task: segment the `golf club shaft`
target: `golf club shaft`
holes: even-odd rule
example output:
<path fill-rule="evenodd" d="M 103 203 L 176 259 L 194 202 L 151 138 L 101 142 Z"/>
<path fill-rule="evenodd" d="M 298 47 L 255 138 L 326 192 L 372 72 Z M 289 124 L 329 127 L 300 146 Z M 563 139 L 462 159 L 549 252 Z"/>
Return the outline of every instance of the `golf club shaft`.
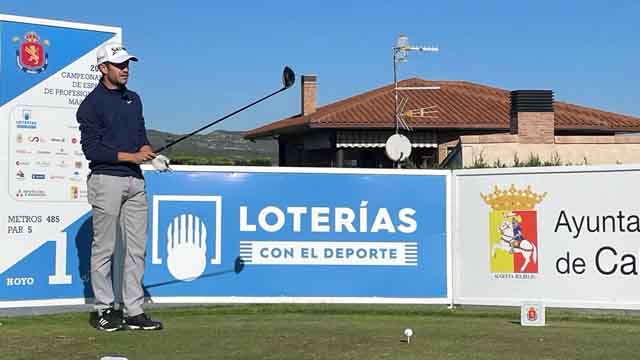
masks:
<path fill-rule="evenodd" d="M 155 153 L 159 153 L 180 142 L 208 128 L 236 114 L 267 99 L 289 88 L 285 86 L 278 90 L 255 101 L 231 113 L 226 115 L 221 118 L 214 121 L 192 132 L 177 139 L 154 151 Z"/>

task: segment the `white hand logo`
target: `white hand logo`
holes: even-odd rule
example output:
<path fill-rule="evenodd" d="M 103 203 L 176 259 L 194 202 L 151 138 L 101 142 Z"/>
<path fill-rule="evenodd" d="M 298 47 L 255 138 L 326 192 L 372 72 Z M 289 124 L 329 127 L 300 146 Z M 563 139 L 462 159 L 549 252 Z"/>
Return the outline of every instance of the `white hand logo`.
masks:
<path fill-rule="evenodd" d="M 168 255 L 167 264 L 169 272 L 178 280 L 187 281 L 191 281 L 202 275 L 206 266 L 206 238 L 207 233 L 205 224 L 201 222 L 199 218 L 190 214 L 183 214 L 174 218 L 172 223 L 167 227 L 167 251 Z"/>

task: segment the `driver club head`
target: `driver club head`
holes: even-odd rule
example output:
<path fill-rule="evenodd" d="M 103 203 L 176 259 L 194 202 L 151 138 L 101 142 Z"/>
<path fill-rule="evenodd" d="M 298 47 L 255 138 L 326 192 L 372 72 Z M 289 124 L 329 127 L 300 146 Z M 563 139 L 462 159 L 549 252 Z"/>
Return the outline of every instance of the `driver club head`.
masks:
<path fill-rule="evenodd" d="M 283 71 L 282 78 L 284 88 L 288 88 L 294 85 L 295 81 L 295 73 L 290 67 L 286 66 L 285 67 Z"/>
<path fill-rule="evenodd" d="M 243 259 L 239 256 L 235 259 L 234 264 L 234 271 L 237 275 L 238 274 L 244 269 L 245 263 Z"/>

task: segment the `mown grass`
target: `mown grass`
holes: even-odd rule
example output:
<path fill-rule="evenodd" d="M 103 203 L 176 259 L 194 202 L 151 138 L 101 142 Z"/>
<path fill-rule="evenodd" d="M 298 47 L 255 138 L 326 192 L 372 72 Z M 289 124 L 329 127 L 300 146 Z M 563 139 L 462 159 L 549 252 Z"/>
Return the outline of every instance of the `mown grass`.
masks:
<path fill-rule="evenodd" d="M 358 305 L 229 305 L 154 309 L 151 314 L 165 323 L 165 329 L 157 332 L 124 331 L 113 333 L 103 333 L 90 328 L 87 313 L 0 318 L 0 359 L 97 359 L 105 355 L 120 355 L 132 359 L 518 359 L 636 359 L 640 353 L 640 317 L 616 313 L 591 313 L 552 309 L 547 312 L 547 326 L 539 328 L 519 326 L 519 309 L 459 308 L 452 310 L 440 306 Z M 406 342 L 401 332 L 411 326 L 415 334 L 410 344 Z"/>

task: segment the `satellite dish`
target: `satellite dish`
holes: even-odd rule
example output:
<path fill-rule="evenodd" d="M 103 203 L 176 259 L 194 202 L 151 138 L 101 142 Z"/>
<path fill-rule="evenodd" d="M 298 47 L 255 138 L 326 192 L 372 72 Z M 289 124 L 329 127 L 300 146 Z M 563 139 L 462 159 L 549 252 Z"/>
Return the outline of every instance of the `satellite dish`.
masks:
<path fill-rule="evenodd" d="M 399 134 L 394 134 L 387 139 L 385 146 L 385 150 L 387 157 L 393 161 L 402 161 L 406 159 L 410 156 L 412 148 L 409 140 L 406 136 Z"/>

